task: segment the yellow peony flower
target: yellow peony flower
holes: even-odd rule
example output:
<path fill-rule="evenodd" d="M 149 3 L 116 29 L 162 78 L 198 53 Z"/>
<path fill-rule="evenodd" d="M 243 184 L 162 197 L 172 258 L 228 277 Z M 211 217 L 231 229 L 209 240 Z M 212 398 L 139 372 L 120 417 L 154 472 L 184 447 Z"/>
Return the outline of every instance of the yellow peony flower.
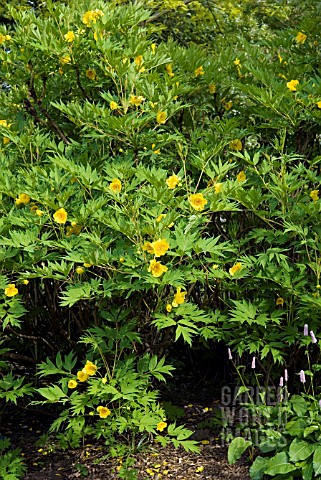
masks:
<path fill-rule="evenodd" d="M 80 382 L 84 382 L 88 379 L 89 375 L 82 371 L 78 371 L 77 374 L 77 378 Z"/>
<path fill-rule="evenodd" d="M 81 226 L 79 225 L 73 224 L 76 222 L 72 222 L 72 226 L 67 226 L 66 232 L 66 236 L 71 236 L 72 234 L 77 235 L 81 232 Z"/>
<path fill-rule="evenodd" d="M 114 178 L 110 184 L 110 189 L 115 193 L 120 193 L 122 188 L 122 184 L 120 180 L 116 178 Z"/>
<path fill-rule="evenodd" d="M 9 140 L 11 139 L 7 137 L 3 137 L 3 144 L 5 145 L 9 144 L 11 140 Z"/>
<path fill-rule="evenodd" d="M 198 194 L 194 194 L 190 195 L 189 200 L 189 202 L 192 207 L 193 208 L 198 211 L 203 211 L 206 204 L 208 203 L 202 193 L 196 193 Z"/>
<path fill-rule="evenodd" d="M 29 280 L 25 279 L 21 282 L 25 285 L 28 285 L 29 284 Z"/>
<path fill-rule="evenodd" d="M 86 72 L 87 79 L 88 78 L 92 80 L 96 80 L 98 78 L 96 74 L 95 70 L 91 69 L 87 69 Z"/>
<path fill-rule="evenodd" d="M 203 66 L 201 66 L 197 68 L 194 73 L 196 77 L 202 75 L 204 75 L 205 71 L 204 73 Z"/>
<path fill-rule="evenodd" d="M 159 124 L 163 124 L 166 123 L 167 116 L 166 112 L 162 111 L 159 111 L 156 116 L 156 120 Z"/>
<path fill-rule="evenodd" d="M 138 67 L 139 66 L 142 64 L 143 60 L 143 56 L 141 55 L 137 56 L 134 60 L 135 63 Z"/>
<path fill-rule="evenodd" d="M 35 214 L 38 216 L 42 216 L 43 215 L 43 211 L 39 209 L 36 209 Z"/>
<path fill-rule="evenodd" d="M 165 254 L 170 247 L 166 239 L 160 239 L 156 241 L 151 243 L 151 246 L 153 250 L 155 257 L 159 257 Z"/>
<path fill-rule="evenodd" d="M 68 55 L 64 55 L 66 56 L 60 57 L 60 59 L 59 59 L 61 64 L 63 65 L 65 64 L 69 64 L 71 61 L 71 57 Z"/>
<path fill-rule="evenodd" d="M 82 22 L 87 26 L 91 26 L 92 21 L 95 19 L 95 16 L 93 11 L 88 11 L 83 15 Z"/>
<path fill-rule="evenodd" d="M 167 64 L 165 68 L 166 68 L 166 71 L 170 78 L 171 76 L 171 79 L 174 75 L 173 71 L 172 70 L 172 63 L 168 64 Z"/>
<path fill-rule="evenodd" d="M 237 57 L 234 62 L 233 62 L 235 66 L 240 67 L 241 67 L 241 63 L 239 59 Z"/>
<path fill-rule="evenodd" d="M 242 264 L 239 262 L 237 262 L 234 266 L 229 269 L 229 274 L 232 276 L 234 276 L 237 272 L 242 270 Z"/>
<path fill-rule="evenodd" d="M 10 35 L 6 35 L 0 34 L 0 45 L 6 41 L 7 41 L 11 40 L 11 36 Z"/>
<path fill-rule="evenodd" d="M 65 40 L 70 43 L 74 41 L 75 37 L 75 35 L 73 31 L 68 31 L 64 36 Z"/>
<path fill-rule="evenodd" d="M 68 387 L 69 389 L 73 389 L 77 387 L 77 381 L 72 379 L 73 380 L 69 380 L 68 383 Z"/>
<path fill-rule="evenodd" d="M 110 108 L 111 110 L 115 110 L 119 108 L 119 106 L 115 101 L 111 101 L 110 104 Z"/>
<path fill-rule="evenodd" d="M 157 46 L 155 43 L 152 43 L 151 46 L 151 50 L 153 54 L 155 54 Z"/>
<path fill-rule="evenodd" d="M 237 176 L 237 181 L 240 182 L 246 181 L 246 175 L 244 171 L 243 170 L 239 172 Z"/>
<path fill-rule="evenodd" d="M 167 423 L 162 421 L 163 422 L 159 422 L 156 427 L 157 430 L 161 432 L 167 427 Z"/>
<path fill-rule="evenodd" d="M 86 363 L 86 364 L 82 371 L 86 374 L 90 376 L 91 375 L 95 375 L 97 370 L 97 366 L 92 362 L 87 360 Z"/>
<path fill-rule="evenodd" d="M 101 380 L 103 384 L 106 384 L 107 382 L 107 378 L 105 377 L 103 378 L 101 379 L 103 380 Z"/>
<path fill-rule="evenodd" d="M 162 219 L 166 217 L 166 214 L 162 214 L 164 213 L 160 214 L 156 219 L 156 222 L 159 223 Z"/>
<path fill-rule="evenodd" d="M 97 407 L 97 411 L 99 414 L 100 418 L 106 418 L 111 414 L 111 410 L 110 412 L 109 408 L 101 406 L 99 406 Z"/>
<path fill-rule="evenodd" d="M 238 151 L 242 150 L 243 146 L 241 140 L 237 139 L 233 139 L 229 144 L 229 147 L 233 150 Z"/>
<path fill-rule="evenodd" d="M 310 198 L 314 201 L 314 203 L 318 202 L 316 201 L 319 200 L 319 190 L 312 190 L 310 194 Z"/>
<path fill-rule="evenodd" d="M 160 149 L 158 149 L 154 150 L 154 149 L 156 145 L 153 143 L 152 146 L 152 150 L 153 154 L 160 154 Z"/>
<path fill-rule="evenodd" d="M 154 277 L 159 277 L 168 270 L 168 268 L 159 262 L 154 259 L 150 261 L 150 265 L 148 269 L 148 272 L 151 272 Z"/>
<path fill-rule="evenodd" d="M 17 205 L 22 204 L 28 204 L 30 201 L 30 196 L 26 194 L 20 194 L 16 200 L 15 201 L 15 202 Z"/>
<path fill-rule="evenodd" d="M 175 189 L 178 184 L 180 180 L 180 178 L 175 174 L 171 176 L 166 180 L 166 183 L 169 189 Z"/>
<path fill-rule="evenodd" d="M 167 312 L 170 313 L 172 309 L 172 305 L 168 304 L 167 303 L 166 308 Z"/>
<path fill-rule="evenodd" d="M 232 108 L 233 104 L 233 102 L 231 101 L 227 102 L 223 102 L 223 106 L 226 111 L 228 111 Z"/>
<path fill-rule="evenodd" d="M 76 273 L 79 275 L 83 274 L 85 270 L 83 267 L 78 266 L 76 269 Z"/>
<path fill-rule="evenodd" d="M 316 104 L 318 107 L 319 108 L 321 108 L 321 101 L 318 101 Z"/>
<path fill-rule="evenodd" d="M 103 16 L 104 14 L 101 10 L 97 9 L 95 10 L 87 11 L 83 16 L 82 21 L 87 27 L 91 27 L 93 23 L 94 24 L 95 24 L 98 18 Z"/>
<path fill-rule="evenodd" d="M 9 126 L 6 120 L 0 120 L 0 126 L 8 128 Z"/>
<path fill-rule="evenodd" d="M 61 209 L 57 210 L 53 216 L 53 217 L 55 221 L 56 222 L 60 224 L 65 224 L 67 220 L 67 217 L 68 215 L 64 208 L 59 208 Z"/>
<path fill-rule="evenodd" d="M 87 268 L 90 268 L 92 265 L 93 264 L 87 263 L 82 264 Z"/>
<path fill-rule="evenodd" d="M 292 80 L 289 82 L 287 82 L 287 87 L 292 91 L 296 91 L 296 88 L 299 83 L 299 81 L 297 80 Z"/>
<path fill-rule="evenodd" d="M 210 84 L 209 87 L 209 92 L 210 94 L 214 94 L 216 92 L 216 88 L 215 84 Z"/>
<path fill-rule="evenodd" d="M 181 304 L 184 303 L 187 292 L 185 291 L 182 292 L 180 287 L 178 287 L 171 306 L 176 307 Z"/>
<path fill-rule="evenodd" d="M 217 193 L 217 194 L 222 192 L 223 188 L 223 183 L 216 183 L 214 186 L 215 193 Z"/>
<path fill-rule="evenodd" d="M 299 32 L 298 32 L 297 36 L 295 38 L 296 42 L 300 44 L 304 44 L 305 40 L 307 39 L 307 35 L 303 34 L 305 33 Z"/>
<path fill-rule="evenodd" d="M 146 99 L 142 96 L 131 96 L 129 100 L 129 102 L 133 105 L 137 106 L 141 105 L 141 103 Z"/>
<path fill-rule="evenodd" d="M 150 242 L 145 242 L 142 248 L 143 251 L 146 251 L 151 254 L 154 254 L 154 250 L 152 246 L 152 243 Z"/>
<path fill-rule="evenodd" d="M 15 284 L 9 284 L 8 287 L 5 288 L 4 292 L 6 296 L 11 297 L 12 297 L 18 294 L 19 293 L 17 287 L 16 289 Z"/>
<path fill-rule="evenodd" d="M 276 300 L 276 305 L 281 305 L 281 307 L 284 303 L 284 299 L 282 297 L 278 297 Z"/>

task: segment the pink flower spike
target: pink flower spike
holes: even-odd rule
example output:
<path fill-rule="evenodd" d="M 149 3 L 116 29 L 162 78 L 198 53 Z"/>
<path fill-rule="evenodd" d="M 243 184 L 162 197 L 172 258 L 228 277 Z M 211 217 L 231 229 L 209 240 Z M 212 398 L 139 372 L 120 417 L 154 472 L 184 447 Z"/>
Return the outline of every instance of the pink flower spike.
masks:
<path fill-rule="evenodd" d="M 319 400 L 319 405 L 321 409 L 321 400 Z"/>
<path fill-rule="evenodd" d="M 228 356 L 229 360 L 233 360 L 232 353 L 231 354 L 231 350 L 232 349 L 228 348 Z"/>
<path fill-rule="evenodd" d="M 286 383 L 288 380 L 288 371 L 286 368 L 284 371 L 284 379 Z"/>
<path fill-rule="evenodd" d="M 306 323 L 304 326 L 304 333 L 303 331 L 304 336 L 308 336 L 309 335 L 308 330 L 308 326 Z"/>
<path fill-rule="evenodd" d="M 252 360 L 251 368 L 254 369 L 255 369 L 255 355 Z"/>
<path fill-rule="evenodd" d="M 313 343 L 317 343 L 317 340 L 315 336 L 313 331 L 311 329 L 310 334 L 312 342 Z"/>
<path fill-rule="evenodd" d="M 283 379 L 284 381 L 283 377 L 280 377 L 279 386 L 282 387 L 283 387 Z"/>
<path fill-rule="evenodd" d="M 304 371 L 302 369 L 300 372 L 300 381 L 301 383 L 305 383 L 306 382 L 305 375 Z"/>

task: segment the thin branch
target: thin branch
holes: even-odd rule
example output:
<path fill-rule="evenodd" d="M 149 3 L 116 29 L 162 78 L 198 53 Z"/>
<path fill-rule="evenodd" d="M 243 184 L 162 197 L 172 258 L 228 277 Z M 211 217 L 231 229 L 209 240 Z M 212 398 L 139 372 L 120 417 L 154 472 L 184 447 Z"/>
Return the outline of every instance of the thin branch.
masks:
<path fill-rule="evenodd" d="M 4 352 L 6 353 L 2 353 L 3 357 L 8 358 L 13 361 L 19 363 L 25 364 L 26 363 L 34 365 L 37 363 L 35 359 L 22 355 L 10 352 Z"/>
<path fill-rule="evenodd" d="M 151 16 L 150 18 L 143 22 L 141 23 L 149 23 L 153 21 L 161 16 L 162 16 L 172 11 L 171 9 L 167 9 L 157 13 Z M 183 0 L 183 2 L 185 5 L 190 3 L 194 1 L 195 0 Z"/>
<path fill-rule="evenodd" d="M 220 34 L 223 35 L 223 33 L 221 29 L 216 16 L 211 7 L 210 2 L 209 0 L 205 0 L 207 5 L 207 7 L 211 14 L 217 27 Z"/>
<path fill-rule="evenodd" d="M 35 75 L 32 69 L 29 84 L 29 94 L 30 96 L 38 107 L 41 113 L 47 118 L 48 122 L 51 127 L 57 134 L 66 145 L 70 144 L 70 142 L 63 132 L 59 126 L 44 107 L 42 106 L 42 102 L 37 96 L 34 86 L 34 77 Z M 28 112 L 33 111 L 30 107 L 31 104 L 29 100 L 29 107 Z M 38 116 L 37 115 L 37 120 L 44 124 Z M 34 111 L 33 116 L 35 116 L 36 110 L 33 108 Z M 45 79 L 44 81 L 43 90 L 45 87 Z M 44 94 L 44 89 L 42 94 Z M 26 105 L 26 100 L 25 103 Z"/>
<path fill-rule="evenodd" d="M 30 339 L 31 340 L 35 343 L 40 340 L 41 341 L 45 343 L 51 350 L 54 350 L 52 346 L 44 337 L 40 337 L 32 335 L 27 335 L 16 332 L 11 326 L 6 326 L 6 329 L 13 333 L 16 336 L 22 338 Z"/>
<path fill-rule="evenodd" d="M 74 65 L 74 69 L 76 73 L 76 82 L 79 88 L 86 100 L 90 101 L 91 100 L 86 93 L 81 83 L 80 79 L 80 75 L 78 65 Z"/>

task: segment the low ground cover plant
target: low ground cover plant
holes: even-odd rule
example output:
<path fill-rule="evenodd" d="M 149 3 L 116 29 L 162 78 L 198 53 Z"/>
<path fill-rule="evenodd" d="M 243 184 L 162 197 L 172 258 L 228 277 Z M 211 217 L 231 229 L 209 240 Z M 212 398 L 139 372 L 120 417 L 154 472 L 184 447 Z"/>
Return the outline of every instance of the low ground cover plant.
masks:
<path fill-rule="evenodd" d="M 277 393 L 272 403 L 267 397 L 267 390 L 262 387 L 259 399 L 254 399 L 245 384 L 239 390 L 240 394 L 247 394 L 250 403 L 242 404 L 247 407 L 250 418 L 249 424 L 243 424 L 243 430 L 246 434 L 233 439 L 229 446 L 228 458 L 230 463 L 234 463 L 249 447 L 260 452 L 256 457 L 250 468 L 250 479 L 261 480 L 265 478 L 282 478 L 311 480 L 319 476 L 321 467 L 320 431 L 321 421 L 321 405 L 320 394 L 316 388 L 315 377 L 320 370 L 320 364 L 310 364 L 310 355 L 311 351 L 319 348 L 318 341 L 312 330 L 309 335 L 308 323 L 303 327 L 307 343 L 306 355 L 310 370 L 301 370 L 297 375 L 300 381 L 301 388 L 299 394 L 291 394 L 288 389 L 288 370 L 284 369 L 284 374 L 280 377 Z M 255 374 L 257 386 L 260 387 L 259 375 Z M 255 356 L 251 366 L 255 372 Z"/>

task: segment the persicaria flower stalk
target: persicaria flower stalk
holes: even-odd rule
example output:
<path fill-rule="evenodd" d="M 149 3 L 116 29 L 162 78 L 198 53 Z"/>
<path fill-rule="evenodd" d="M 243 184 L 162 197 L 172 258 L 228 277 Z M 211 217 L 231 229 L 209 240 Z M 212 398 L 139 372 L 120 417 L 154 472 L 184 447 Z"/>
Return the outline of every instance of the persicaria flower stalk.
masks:
<path fill-rule="evenodd" d="M 304 336 L 308 336 L 309 335 L 308 330 L 308 326 L 306 323 L 304 326 L 304 333 L 303 331 Z"/>
<path fill-rule="evenodd" d="M 252 360 L 251 368 L 254 369 L 255 369 L 255 355 Z"/>
<path fill-rule="evenodd" d="M 286 368 L 284 371 L 284 379 L 286 383 L 288 380 L 288 371 Z"/>
<path fill-rule="evenodd" d="M 232 353 L 231 354 L 231 350 L 232 349 L 228 348 L 228 356 L 229 360 L 233 360 Z"/>
<path fill-rule="evenodd" d="M 317 343 L 317 340 L 313 331 L 310 331 L 310 335 L 311 337 L 312 343 Z"/>
<path fill-rule="evenodd" d="M 282 387 L 283 387 L 284 383 L 283 384 L 284 380 L 282 376 L 280 377 L 279 386 Z"/>
<path fill-rule="evenodd" d="M 301 383 L 305 383 L 306 381 L 305 374 L 303 370 L 301 370 L 300 373 L 300 381 Z"/>

